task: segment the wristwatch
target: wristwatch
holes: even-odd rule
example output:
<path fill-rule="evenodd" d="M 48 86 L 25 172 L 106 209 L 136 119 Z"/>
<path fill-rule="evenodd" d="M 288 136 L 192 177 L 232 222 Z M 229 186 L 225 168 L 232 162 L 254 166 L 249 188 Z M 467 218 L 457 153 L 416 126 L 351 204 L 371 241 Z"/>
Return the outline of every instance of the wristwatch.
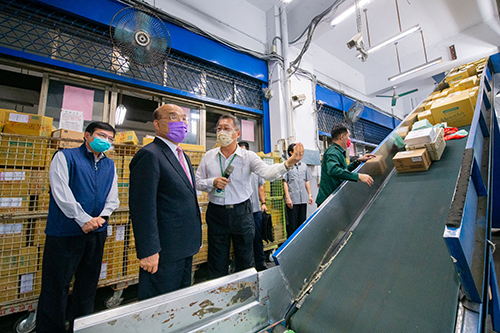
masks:
<path fill-rule="evenodd" d="M 266 202 L 262 202 L 261 205 L 266 205 Z"/>

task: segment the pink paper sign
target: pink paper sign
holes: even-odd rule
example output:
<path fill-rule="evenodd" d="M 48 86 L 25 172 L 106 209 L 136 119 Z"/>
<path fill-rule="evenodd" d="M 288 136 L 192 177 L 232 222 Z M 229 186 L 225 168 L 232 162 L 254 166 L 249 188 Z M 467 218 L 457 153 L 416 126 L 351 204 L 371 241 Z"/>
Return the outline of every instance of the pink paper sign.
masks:
<path fill-rule="evenodd" d="M 243 141 L 247 141 L 254 142 L 254 124 L 252 121 L 242 120 L 241 121 L 241 138 Z"/>
<path fill-rule="evenodd" d="M 92 90 L 86 89 L 65 85 L 63 97 L 63 101 L 62 108 L 64 109 L 83 112 L 84 120 L 92 121 L 92 117 L 94 97 L 94 91 Z"/>

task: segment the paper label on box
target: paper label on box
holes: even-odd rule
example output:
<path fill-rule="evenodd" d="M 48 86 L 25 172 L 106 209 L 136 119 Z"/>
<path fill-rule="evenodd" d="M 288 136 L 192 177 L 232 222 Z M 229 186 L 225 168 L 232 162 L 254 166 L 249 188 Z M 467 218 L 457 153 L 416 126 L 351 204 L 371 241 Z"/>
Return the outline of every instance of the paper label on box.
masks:
<path fill-rule="evenodd" d="M 101 265 L 101 269 L 99 279 L 101 279 L 99 280 L 106 279 L 107 275 L 107 262 L 103 262 Z"/>
<path fill-rule="evenodd" d="M 21 233 L 22 231 L 23 224 L 21 223 L 16 223 L 18 224 L 13 224 L 13 230 L 12 230 L 14 234 Z"/>
<path fill-rule="evenodd" d="M 0 207 L 21 207 L 23 198 L 0 198 Z"/>
<path fill-rule="evenodd" d="M 30 115 L 19 114 L 15 113 L 10 113 L 9 117 L 9 121 L 25 123 L 29 123 L 30 117 Z"/>
<path fill-rule="evenodd" d="M 107 236 L 112 236 L 113 232 L 113 227 L 110 225 L 108 225 L 107 228 Z"/>
<path fill-rule="evenodd" d="M 24 181 L 25 179 L 25 172 L 20 171 L 18 172 L 1 172 L 0 175 L 0 181 Z"/>
<path fill-rule="evenodd" d="M 116 229 L 116 241 L 121 241 L 125 239 L 125 226 L 117 226 Z"/>
<path fill-rule="evenodd" d="M 413 157 L 412 160 L 412 162 L 421 162 L 422 160 L 422 158 L 420 157 Z"/>
<path fill-rule="evenodd" d="M 30 274 L 26 274 L 21 276 L 21 280 L 20 293 L 25 293 L 34 291 L 33 290 L 33 275 L 31 272 Z"/>
<path fill-rule="evenodd" d="M 5 233 L 5 225 L 0 223 L 0 235 L 4 235 Z"/>

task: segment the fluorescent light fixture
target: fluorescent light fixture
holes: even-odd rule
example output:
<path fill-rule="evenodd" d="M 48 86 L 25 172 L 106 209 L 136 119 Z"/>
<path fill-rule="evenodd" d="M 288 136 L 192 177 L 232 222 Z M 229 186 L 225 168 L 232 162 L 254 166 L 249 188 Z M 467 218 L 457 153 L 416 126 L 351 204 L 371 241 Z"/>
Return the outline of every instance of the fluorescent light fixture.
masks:
<path fill-rule="evenodd" d="M 402 39 L 411 34 L 421 30 L 421 27 L 418 25 L 407 30 L 402 32 L 391 38 L 367 50 L 366 49 L 366 53 L 370 54 L 375 52 L 379 50 L 388 45 L 392 44 L 397 41 Z"/>
<path fill-rule="evenodd" d="M 116 108 L 115 115 L 115 125 L 122 125 L 124 121 L 127 110 L 125 106 L 124 105 L 120 105 Z"/>
<path fill-rule="evenodd" d="M 442 62 L 443 61 L 442 57 L 440 57 L 433 60 L 422 65 L 418 66 L 406 71 L 396 75 L 388 78 L 389 81 L 394 81 L 406 76 L 417 72 L 437 64 Z"/>
<path fill-rule="evenodd" d="M 331 22 L 331 26 L 335 26 L 337 25 L 351 15 L 353 15 L 355 11 L 355 5 L 352 5 L 352 6 L 334 18 Z M 365 6 L 374 0 L 360 0 L 358 4 L 360 8 Z"/>
<path fill-rule="evenodd" d="M 287 4 L 291 3 L 293 0 L 281 0 L 282 3 L 286 5 Z"/>

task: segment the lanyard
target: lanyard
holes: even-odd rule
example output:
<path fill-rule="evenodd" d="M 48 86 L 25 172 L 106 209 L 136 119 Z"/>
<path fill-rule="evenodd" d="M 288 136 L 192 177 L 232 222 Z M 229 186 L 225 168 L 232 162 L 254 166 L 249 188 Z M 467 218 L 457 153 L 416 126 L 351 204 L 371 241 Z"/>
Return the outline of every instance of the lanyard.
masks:
<path fill-rule="evenodd" d="M 221 157 L 219 152 L 219 160 L 220 164 L 221 172 L 222 177 L 225 177 L 225 172 L 223 171 Z M 236 155 L 236 153 L 235 153 L 232 158 L 228 165 L 228 167 L 230 166 L 234 159 Z"/>

